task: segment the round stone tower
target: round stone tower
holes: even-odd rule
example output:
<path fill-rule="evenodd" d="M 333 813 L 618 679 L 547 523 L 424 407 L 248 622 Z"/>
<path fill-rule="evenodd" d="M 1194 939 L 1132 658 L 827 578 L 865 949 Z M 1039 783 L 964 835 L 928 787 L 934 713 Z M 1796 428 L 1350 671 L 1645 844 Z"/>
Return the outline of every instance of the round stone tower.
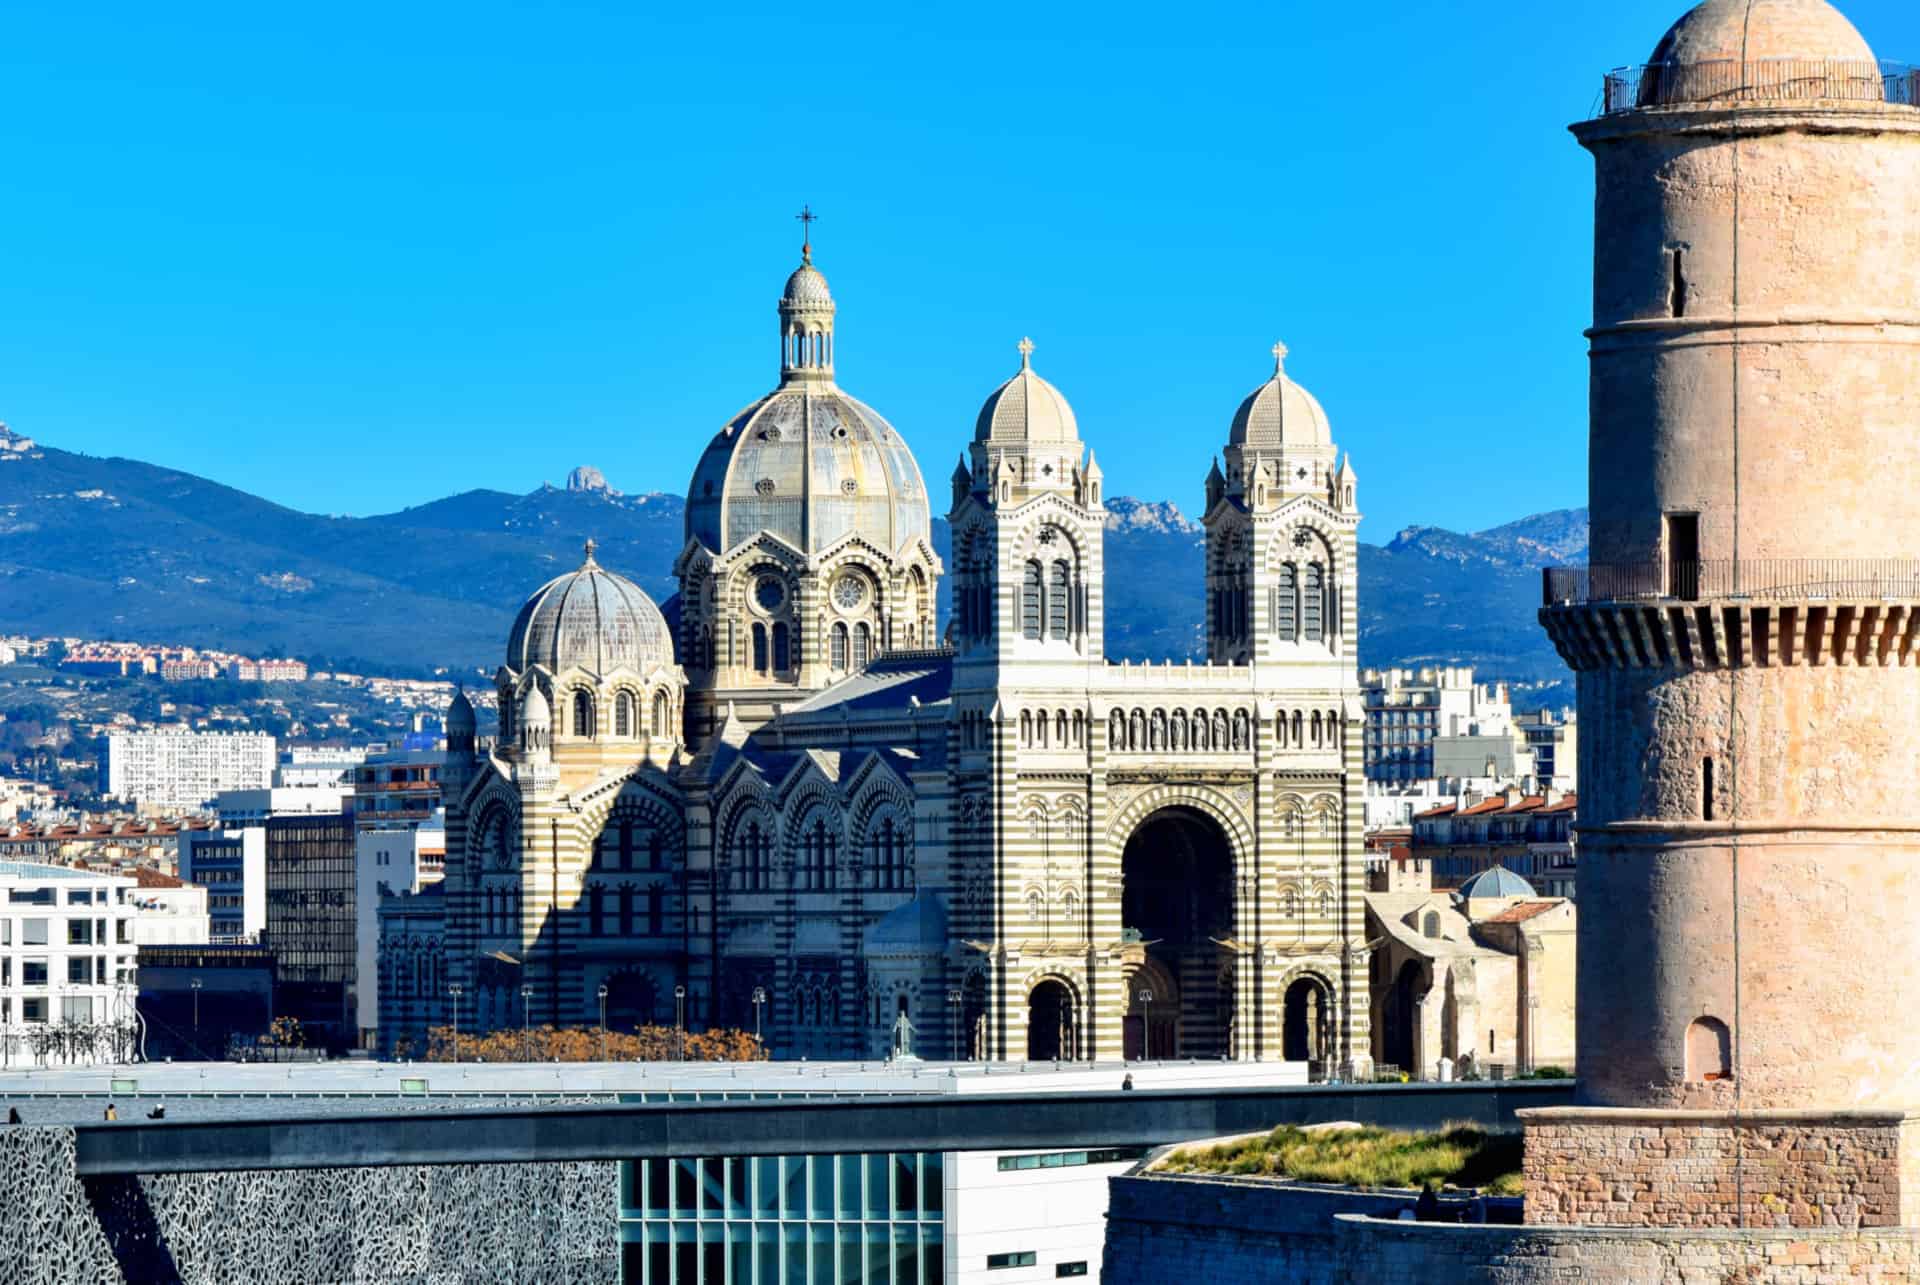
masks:
<path fill-rule="evenodd" d="M 1645 66 L 1608 76 L 1603 114 L 1573 128 L 1597 165 L 1590 445 L 1591 566 L 1548 572 L 1542 621 L 1578 678 L 1580 718 L 1578 1069 L 1582 1107 L 1529 1118 L 1529 1221 L 1707 1225 L 1914 1225 L 1920 1216 L 1920 1144 L 1905 1139 L 1904 1111 L 1920 1106 L 1920 800 L 1911 783 L 1920 747 L 1920 614 L 1920 237 L 1920 120 L 1913 73 L 1879 63 L 1859 32 L 1824 0 L 1707 0 L 1673 26 Z"/>

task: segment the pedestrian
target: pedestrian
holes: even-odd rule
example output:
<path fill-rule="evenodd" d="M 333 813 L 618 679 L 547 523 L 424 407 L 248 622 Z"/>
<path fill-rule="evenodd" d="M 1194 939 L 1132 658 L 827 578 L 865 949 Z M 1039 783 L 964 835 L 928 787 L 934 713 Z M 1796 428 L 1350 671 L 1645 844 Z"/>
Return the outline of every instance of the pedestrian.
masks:
<path fill-rule="evenodd" d="M 1124 1075 L 1122 1086 L 1121 1087 L 1123 1091 L 1130 1091 L 1134 1089 L 1133 1075 L 1129 1072 Z"/>
<path fill-rule="evenodd" d="M 147 1118 L 151 1120 L 161 1120 L 165 1118 L 165 1107 L 161 1104 L 157 1104 L 149 1113 Z"/>
<path fill-rule="evenodd" d="M 19 1113 L 17 1107 L 9 1107 L 8 1124 L 13 1125 L 18 1125 L 22 1123 L 22 1118 Z"/>
<path fill-rule="evenodd" d="M 1440 1220 L 1440 1205 L 1434 1185 L 1430 1180 L 1424 1184 L 1415 1205 L 1414 1214 L 1416 1221 L 1433 1222 Z"/>
<path fill-rule="evenodd" d="M 117 1112 L 114 1104 L 109 1102 L 106 1107 L 104 1113 L 104 1119 L 107 1121 L 113 1121 L 117 1120 Z"/>

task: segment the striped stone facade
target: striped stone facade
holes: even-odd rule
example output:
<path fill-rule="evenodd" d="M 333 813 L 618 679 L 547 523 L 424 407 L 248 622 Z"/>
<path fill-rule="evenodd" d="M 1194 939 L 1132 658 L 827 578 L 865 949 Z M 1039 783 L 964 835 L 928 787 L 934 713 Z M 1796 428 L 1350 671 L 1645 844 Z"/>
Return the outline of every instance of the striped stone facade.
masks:
<path fill-rule="evenodd" d="M 593 563 L 543 588 L 522 616 L 500 682 L 504 734 L 490 752 L 449 737 L 445 1011 L 466 1030 L 649 1022 L 759 1029 L 776 1057 L 877 1058 L 910 1044 L 919 1055 L 1010 1060 L 1164 1057 L 1364 1063 L 1369 1045 L 1362 900 L 1360 707 L 1355 664 L 1355 480 L 1337 460 L 1319 405 L 1280 371 L 1245 402 L 1207 486 L 1208 663 L 1113 665 L 1104 657 L 1104 481 L 1064 397 L 1036 374 L 1025 342 L 1019 371 L 989 398 L 952 482 L 954 611 L 945 646 L 927 645 L 938 565 L 922 518 L 876 532 L 731 528 L 767 496 L 866 493 L 858 469 L 830 486 L 803 471 L 757 487 L 740 450 L 772 451 L 789 427 L 813 440 L 814 422 L 731 425 L 715 441 L 715 512 L 690 515 L 678 641 L 632 656 L 626 637 L 653 632 L 652 615 L 620 616 L 638 590 Z M 672 728 L 612 719 L 607 712 L 626 690 L 675 712 Z M 784 665 L 758 664 L 751 631 L 789 622 Z M 584 601 L 616 613 L 576 637 L 565 613 Z M 891 467 L 888 495 L 913 495 L 911 457 Z M 876 651 L 834 652 L 836 625 Z M 824 375 L 795 392 L 803 400 L 834 391 Z M 876 415 L 863 431 L 904 453 Z"/>

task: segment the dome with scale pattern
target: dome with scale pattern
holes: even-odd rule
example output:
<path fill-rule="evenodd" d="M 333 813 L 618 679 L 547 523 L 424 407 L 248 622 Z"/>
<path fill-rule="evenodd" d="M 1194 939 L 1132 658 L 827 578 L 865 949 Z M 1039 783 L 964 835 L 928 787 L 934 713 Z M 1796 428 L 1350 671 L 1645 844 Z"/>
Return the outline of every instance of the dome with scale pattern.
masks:
<path fill-rule="evenodd" d="M 554 673 L 576 667 L 600 676 L 624 667 L 642 674 L 675 664 L 672 639 L 664 616 L 646 593 L 630 580 L 602 568 L 594 558 L 594 542 L 588 541 L 582 566 L 543 585 L 524 603 L 510 631 L 506 664 L 520 674 L 535 665 Z"/>

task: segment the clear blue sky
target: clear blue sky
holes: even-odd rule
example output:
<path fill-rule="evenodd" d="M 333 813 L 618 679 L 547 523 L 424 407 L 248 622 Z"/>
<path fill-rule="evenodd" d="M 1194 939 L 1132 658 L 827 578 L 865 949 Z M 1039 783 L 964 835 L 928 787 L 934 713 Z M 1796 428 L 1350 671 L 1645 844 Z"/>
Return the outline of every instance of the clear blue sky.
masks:
<path fill-rule="evenodd" d="M 522 491 L 591 462 L 622 490 L 681 489 L 710 433 L 775 378 L 774 299 L 797 254 L 800 203 L 821 211 L 816 254 L 840 301 L 839 378 L 907 434 L 937 498 L 984 395 L 1016 367 L 1015 340 L 1033 335 L 1037 368 L 1067 393 L 1116 493 L 1173 499 L 1191 512 L 1236 403 L 1267 374 L 1275 337 L 1291 345 L 1290 371 L 1321 397 L 1359 472 L 1368 540 L 1415 522 L 1473 529 L 1585 499 L 1585 321 L 1589 300 L 1591 166 L 1563 127 L 1591 110 L 1605 68 L 1643 59 L 1684 5 L 1668 0 L 1570 4 L 802 5 L 725 11 L 706 5 L 453 3 L 161 6 L 16 3 L 0 16 L 0 263 L 0 418 L 56 446 L 187 468 L 314 512 L 378 513 L 476 486 Z M 1920 58 L 1920 10 L 1909 0 L 1851 0 L 1843 6 L 1883 57 Z"/>

